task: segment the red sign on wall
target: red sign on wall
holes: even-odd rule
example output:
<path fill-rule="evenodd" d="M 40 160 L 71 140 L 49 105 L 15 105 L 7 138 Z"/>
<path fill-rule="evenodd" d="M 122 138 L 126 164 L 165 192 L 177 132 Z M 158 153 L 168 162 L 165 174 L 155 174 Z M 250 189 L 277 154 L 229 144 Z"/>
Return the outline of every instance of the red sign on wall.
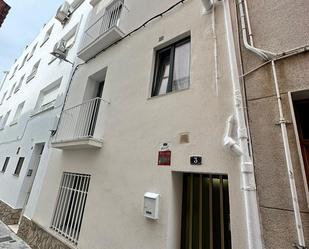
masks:
<path fill-rule="evenodd" d="M 169 150 L 165 151 L 159 151 L 158 154 L 158 165 L 161 166 L 170 166 L 171 164 L 171 151 L 167 151 Z"/>

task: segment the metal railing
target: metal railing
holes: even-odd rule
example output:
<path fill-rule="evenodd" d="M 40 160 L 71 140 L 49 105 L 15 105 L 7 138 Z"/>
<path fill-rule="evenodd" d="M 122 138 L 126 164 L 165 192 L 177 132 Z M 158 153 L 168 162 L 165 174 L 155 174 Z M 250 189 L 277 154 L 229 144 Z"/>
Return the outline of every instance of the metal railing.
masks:
<path fill-rule="evenodd" d="M 100 98 L 94 98 L 76 106 L 67 109 L 62 112 L 57 132 L 54 139 L 54 142 L 68 141 L 77 140 L 88 138 L 94 138 L 94 132 L 99 110 L 102 99 Z"/>
<path fill-rule="evenodd" d="M 106 8 L 105 12 L 102 17 L 101 17 L 89 27 L 85 30 L 85 35 L 86 35 L 92 39 L 95 39 L 110 29 L 114 27 L 119 25 L 120 18 L 122 9 L 123 9 L 123 0 L 118 0 L 111 5 Z"/>

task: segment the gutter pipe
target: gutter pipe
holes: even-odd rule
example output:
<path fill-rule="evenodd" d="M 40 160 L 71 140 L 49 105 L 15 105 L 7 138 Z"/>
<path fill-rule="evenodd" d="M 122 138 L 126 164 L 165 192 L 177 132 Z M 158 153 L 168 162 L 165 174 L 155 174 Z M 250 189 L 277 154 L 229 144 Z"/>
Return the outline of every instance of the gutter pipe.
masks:
<path fill-rule="evenodd" d="M 249 139 L 246 121 L 245 117 L 244 104 L 240 79 L 238 76 L 237 63 L 235 51 L 233 32 L 230 13 L 229 0 L 223 1 L 224 7 L 225 21 L 229 56 L 229 60 L 234 96 L 234 104 L 235 116 L 229 117 L 227 124 L 227 132 L 224 141 L 226 145 L 233 149 L 237 148 L 236 152 L 239 152 L 240 158 L 241 189 L 243 196 L 245 212 L 245 222 L 247 230 L 247 244 L 246 248 L 251 249 L 263 249 L 262 241 L 259 212 L 257 198 L 257 194 L 254 171 L 253 162 L 249 150 L 249 145 L 248 141 Z M 233 118 L 236 123 L 238 128 L 237 132 L 238 138 L 238 144 L 233 140 L 230 139 L 233 125 Z"/>
<path fill-rule="evenodd" d="M 287 133 L 286 120 L 283 113 L 282 101 L 277 74 L 276 68 L 275 61 L 278 57 L 282 57 L 288 54 L 292 54 L 307 51 L 309 47 L 308 45 L 296 48 L 280 53 L 274 53 L 259 49 L 253 46 L 253 39 L 247 5 L 247 0 L 239 0 L 239 12 L 240 12 L 243 41 L 246 48 L 260 57 L 264 60 L 271 61 L 272 72 L 275 86 L 277 102 L 278 106 L 279 114 L 279 121 L 281 128 L 283 142 L 286 162 L 289 179 L 289 182 L 292 199 L 294 213 L 295 225 L 297 232 L 298 241 L 298 245 L 296 245 L 296 248 L 306 248 L 305 243 L 304 234 L 301 217 L 300 210 L 298 202 L 298 198 L 294 175 L 290 149 L 288 135 Z M 246 16 L 248 28 L 251 44 L 248 43 L 247 36 L 247 32 L 245 16 Z M 245 14 L 244 9 L 243 2 L 245 6 L 246 12 Z"/>

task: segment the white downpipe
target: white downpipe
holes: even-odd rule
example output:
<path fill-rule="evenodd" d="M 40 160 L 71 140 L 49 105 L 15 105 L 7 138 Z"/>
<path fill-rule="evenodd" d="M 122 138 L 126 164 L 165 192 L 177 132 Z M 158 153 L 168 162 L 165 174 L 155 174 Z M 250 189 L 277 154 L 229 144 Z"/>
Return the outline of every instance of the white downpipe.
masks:
<path fill-rule="evenodd" d="M 214 0 L 213 4 L 212 19 L 212 31 L 213 35 L 214 49 L 214 58 L 215 76 L 215 91 L 217 98 L 219 95 L 219 80 L 218 63 L 218 48 L 217 43 L 216 26 L 215 9 L 215 0 Z"/>
<path fill-rule="evenodd" d="M 255 179 L 252 159 L 249 154 L 247 129 L 245 119 L 245 115 L 243 105 L 243 98 L 241 92 L 241 87 L 238 75 L 237 64 L 233 36 L 229 4 L 229 0 L 222 1 L 224 5 L 225 23 L 226 27 L 229 56 L 229 60 L 232 79 L 234 94 L 235 116 L 238 127 L 239 146 L 242 152 L 241 159 L 241 169 L 242 190 L 246 215 L 245 219 L 247 231 L 247 249 L 263 249 L 262 241 L 260 223 L 258 205 L 257 200 Z"/>
<path fill-rule="evenodd" d="M 210 0 L 201 0 L 204 7 L 203 12 L 203 14 L 207 14 L 211 12 L 213 8 L 213 2 Z"/>
<path fill-rule="evenodd" d="M 298 242 L 300 246 L 305 248 L 305 242 L 300 211 L 298 202 L 298 198 L 295 181 L 294 176 L 293 167 L 290 150 L 288 137 L 285 116 L 284 118 L 283 112 L 281 96 L 279 88 L 275 63 L 274 61 L 271 62 L 273 74 L 276 92 L 276 96 L 278 104 L 279 114 L 279 120 L 281 128 L 282 133 L 282 137 L 284 146 L 286 162 L 289 177 L 289 181 L 292 198 L 293 207 L 294 211 L 294 215 L 296 226 L 298 238 Z"/>
<path fill-rule="evenodd" d="M 274 58 L 278 57 L 283 56 L 288 53 L 298 50 L 306 49 L 307 46 L 297 48 L 278 54 L 255 48 L 253 45 L 253 41 L 250 20 L 248 12 L 247 4 L 247 0 L 239 0 L 239 9 L 241 18 L 242 34 L 245 47 L 262 58 L 262 59 L 271 60 L 272 69 L 274 81 L 279 112 L 279 121 L 281 128 L 283 142 L 287 167 L 289 178 L 289 182 L 292 199 L 294 213 L 295 223 L 296 228 L 298 237 L 298 243 L 302 248 L 306 248 L 302 223 L 300 211 L 298 202 L 298 198 L 294 176 L 292 160 L 291 159 L 291 154 L 289 145 L 289 141 L 287 133 L 286 121 L 283 114 L 282 103 L 276 69 Z M 247 21 L 248 29 L 249 34 L 251 38 L 251 46 L 247 40 L 247 32 L 245 20 L 245 15 Z M 243 1 L 246 9 L 246 16 L 243 7 Z"/>
<path fill-rule="evenodd" d="M 277 55 L 273 53 L 265 50 L 259 49 L 249 44 L 247 37 L 246 19 L 244 11 L 243 2 L 244 0 L 239 0 L 239 5 L 240 17 L 242 33 L 243 41 L 245 47 L 252 52 L 259 55 L 261 57 L 265 60 L 267 61 L 270 60 L 276 56 Z M 252 33 L 251 35 L 251 40 L 252 38 Z M 250 29 L 251 31 L 251 26 Z"/>
<path fill-rule="evenodd" d="M 231 150 L 233 152 L 238 156 L 240 156 L 244 153 L 243 152 L 241 148 L 238 144 L 234 138 L 232 138 L 232 131 L 234 130 L 235 124 L 235 120 L 234 115 L 231 115 L 227 120 L 227 127 L 226 134 L 224 138 L 224 146 Z"/>

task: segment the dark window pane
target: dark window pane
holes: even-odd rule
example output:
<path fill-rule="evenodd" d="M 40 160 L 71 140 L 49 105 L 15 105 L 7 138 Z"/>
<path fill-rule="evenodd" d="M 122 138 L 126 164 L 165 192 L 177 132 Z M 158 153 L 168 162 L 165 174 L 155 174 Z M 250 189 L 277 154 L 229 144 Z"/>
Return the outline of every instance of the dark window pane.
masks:
<path fill-rule="evenodd" d="M 1 171 L 1 172 L 5 172 L 7 168 L 9 161 L 10 157 L 6 157 L 3 167 Z"/>
<path fill-rule="evenodd" d="M 15 175 L 17 175 L 17 177 L 20 173 L 23 163 L 25 158 L 24 157 L 20 157 L 17 164 L 14 174 Z"/>

